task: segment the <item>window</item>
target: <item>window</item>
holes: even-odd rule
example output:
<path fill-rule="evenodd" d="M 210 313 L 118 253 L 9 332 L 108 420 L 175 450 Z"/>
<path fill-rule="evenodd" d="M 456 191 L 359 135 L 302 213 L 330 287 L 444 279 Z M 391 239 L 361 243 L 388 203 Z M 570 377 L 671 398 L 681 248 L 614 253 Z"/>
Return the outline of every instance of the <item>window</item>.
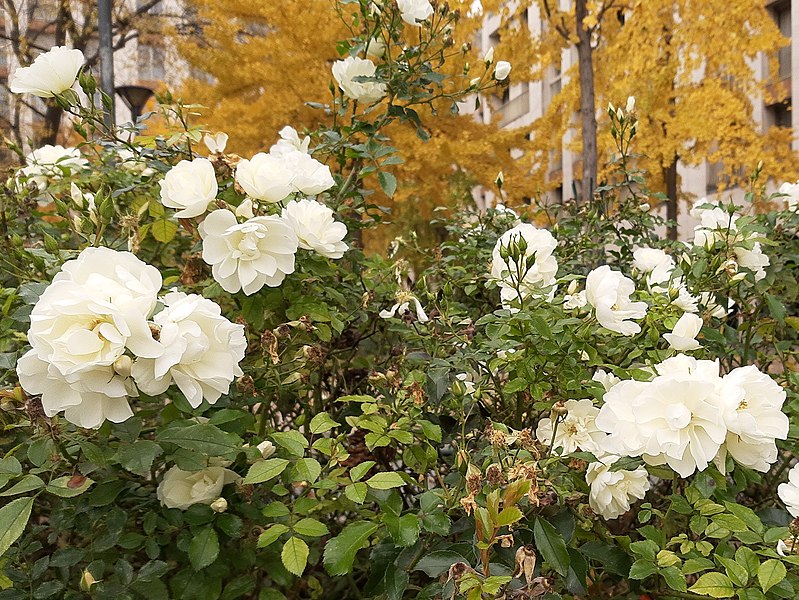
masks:
<path fill-rule="evenodd" d="M 792 125 L 791 101 L 789 98 L 787 101 L 770 105 L 766 107 L 766 126 L 786 127 L 791 127 Z"/>
<path fill-rule="evenodd" d="M 791 20 L 791 1 L 781 1 L 772 4 L 771 9 L 772 16 L 777 24 L 782 35 L 790 40 L 792 35 Z M 778 79 L 782 80 L 790 77 L 792 68 L 791 59 L 791 43 L 779 49 L 777 57 L 778 63 Z"/>
<path fill-rule="evenodd" d="M 165 77 L 165 51 L 163 47 L 155 45 L 140 44 L 138 49 L 139 57 L 139 79 L 150 81 L 162 81 Z"/>

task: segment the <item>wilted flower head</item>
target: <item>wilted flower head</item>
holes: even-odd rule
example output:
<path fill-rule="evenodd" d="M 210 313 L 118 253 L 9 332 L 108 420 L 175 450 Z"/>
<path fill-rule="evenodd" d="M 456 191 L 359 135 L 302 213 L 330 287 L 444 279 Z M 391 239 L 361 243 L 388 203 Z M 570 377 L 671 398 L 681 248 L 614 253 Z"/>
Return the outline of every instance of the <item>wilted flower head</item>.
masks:
<path fill-rule="evenodd" d="M 30 66 L 16 69 L 9 78 L 9 88 L 12 93 L 29 93 L 42 98 L 49 98 L 61 93 L 72 87 L 85 60 L 83 53 L 77 49 L 71 49 L 65 46 L 55 46 L 48 51 L 36 57 Z"/>
<path fill-rule="evenodd" d="M 412 293 L 406 290 L 398 290 L 396 294 L 396 303 L 388 310 L 385 309 L 380 311 L 379 316 L 385 319 L 393 318 L 396 315 L 403 315 L 411 312 L 410 305 L 412 302 L 414 304 L 416 317 L 421 324 L 430 320 L 417 297 Z"/>

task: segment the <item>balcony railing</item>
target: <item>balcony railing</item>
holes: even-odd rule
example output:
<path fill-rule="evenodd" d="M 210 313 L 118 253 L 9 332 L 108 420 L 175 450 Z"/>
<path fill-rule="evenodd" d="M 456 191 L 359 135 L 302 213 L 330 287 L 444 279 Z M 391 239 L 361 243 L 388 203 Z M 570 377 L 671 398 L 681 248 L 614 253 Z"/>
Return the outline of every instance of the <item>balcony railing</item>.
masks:
<path fill-rule="evenodd" d="M 498 119 L 500 126 L 504 126 L 521 117 L 530 112 L 530 97 L 529 90 L 525 89 L 520 95 L 510 99 L 505 103 L 497 107 L 494 112 L 498 115 Z"/>

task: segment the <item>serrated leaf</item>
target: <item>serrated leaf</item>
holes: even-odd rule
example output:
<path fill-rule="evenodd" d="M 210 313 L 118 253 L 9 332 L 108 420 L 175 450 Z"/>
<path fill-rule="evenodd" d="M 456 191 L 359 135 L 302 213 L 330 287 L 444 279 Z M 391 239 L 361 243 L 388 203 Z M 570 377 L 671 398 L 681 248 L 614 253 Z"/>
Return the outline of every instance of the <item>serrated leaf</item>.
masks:
<path fill-rule="evenodd" d="M 26 493 L 44 487 L 45 484 L 43 480 L 35 475 L 29 474 L 24 476 L 21 480 L 17 482 L 11 487 L 0 494 L 0 496 L 4 497 Z"/>
<path fill-rule="evenodd" d="M 717 572 L 703 574 L 694 585 L 689 588 L 689 591 L 702 595 L 710 596 L 714 598 L 728 598 L 733 596 L 734 592 L 732 584 L 727 576 Z"/>
<path fill-rule="evenodd" d="M 88 478 L 84 478 L 76 482 L 74 477 L 65 476 L 53 480 L 49 482 L 46 487 L 46 491 L 60 497 L 69 498 L 75 497 L 85 492 L 95 482 Z"/>
<path fill-rule="evenodd" d="M 280 523 L 276 523 L 260 534 L 257 544 L 258 549 L 268 546 L 277 540 L 282 534 L 290 530 L 286 525 Z"/>
<path fill-rule="evenodd" d="M 515 506 L 507 506 L 499 513 L 497 523 L 500 526 L 505 526 L 513 524 L 523 518 L 523 514 L 519 508 Z"/>
<path fill-rule="evenodd" d="M 757 578 L 761 588 L 765 593 L 785 579 L 787 573 L 785 565 L 780 560 L 770 559 L 761 564 L 757 573 Z"/>
<path fill-rule="evenodd" d="M 682 592 L 687 591 L 687 585 L 685 576 L 681 573 L 679 569 L 673 566 L 671 566 L 660 569 L 660 573 L 670 588 Z"/>
<path fill-rule="evenodd" d="M 336 427 L 340 426 L 340 424 L 331 418 L 327 412 L 321 412 L 314 416 L 311 420 L 309 427 L 311 433 L 316 434 L 324 433 Z"/>
<path fill-rule="evenodd" d="M 350 470 L 350 477 L 353 482 L 356 482 L 363 478 L 363 476 L 377 463 L 374 461 L 366 461 L 354 466 Z"/>
<path fill-rule="evenodd" d="M 195 571 L 198 571 L 210 565 L 217 559 L 219 552 L 219 544 L 217 535 L 214 529 L 209 526 L 203 529 L 191 540 L 188 550 L 189 559 Z"/>
<path fill-rule="evenodd" d="M 249 470 L 243 482 L 246 484 L 253 484 L 266 482 L 278 476 L 285 470 L 289 463 L 288 459 L 272 458 L 265 460 L 256 462 Z"/>
<path fill-rule="evenodd" d="M 155 459 L 164 452 L 162 448 L 156 443 L 150 440 L 137 440 L 131 444 L 121 444 L 116 455 L 116 460 L 120 463 L 122 467 L 129 471 L 139 475 L 146 475 L 149 471 Z"/>
<path fill-rule="evenodd" d="M 452 565 L 458 562 L 466 562 L 463 556 L 455 552 L 442 550 L 440 551 L 435 551 L 421 558 L 415 565 L 414 570 L 421 570 L 430 577 L 437 577 L 443 573 L 447 572 Z"/>
<path fill-rule="evenodd" d="M 390 199 L 395 194 L 397 187 L 397 182 L 396 177 L 391 173 L 382 171 L 378 173 L 378 180 L 382 190 Z"/>
<path fill-rule="evenodd" d="M 177 223 L 168 219 L 157 219 L 151 223 L 150 231 L 154 239 L 157 241 L 165 244 L 170 242 L 176 235 L 178 227 Z"/>
<path fill-rule="evenodd" d="M 351 484 L 346 486 L 344 491 L 347 498 L 358 504 L 362 504 L 365 500 L 368 492 L 368 486 L 362 482 Z"/>
<path fill-rule="evenodd" d="M 281 553 L 281 557 L 283 564 L 288 571 L 298 576 L 302 575 L 307 563 L 309 553 L 309 549 L 307 545 L 302 539 L 295 537 L 291 537 L 284 545 Z"/>
<path fill-rule="evenodd" d="M 239 437 L 233 434 L 225 432 L 213 425 L 205 423 L 181 427 L 171 427 L 160 432 L 157 437 L 160 442 L 174 444 L 182 448 L 208 456 L 220 456 L 237 452 L 241 446 L 241 441 Z"/>
<path fill-rule="evenodd" d="M 629 574 L 630 579 L 641 580 L 646 578 L 658 572 L 657 565 L 652 561 L 645 559 L 638 559 L 631 566 Z"/>
<path fill-rule="evenodd" d="M 564 539 L 550 523 L 541 517 L 535 518 L 534 533 L 535 544 L 545 561 L 560 574 L 565 577 L 568 572 L 570 559 Z"/>
<path fill-rule="evenodd" d="M 358 551 L 366 545 L 370 536 L 378 529 L 378 525 L 370 522 L 359 522 L 349 524 L 339 535 L 327 542 L 324 551 L 324 566 L 330 575 L 344 575 L 350 571 Z"/>
<path fill-rule="evenodd" d="M 373 476 L 366 481 L 369 487 L 380 490 L 385 490 L 405 486 L 405 482 L 398 472 L 385 472 L 383 473 L 379 473 Z"/>
<path fill-rule="evenodd" d="M 272 439 L 280 446 L 284 448 L 290 453 L 295 456 L 302 457 L 306 448 L 310 445 L 307 440 L 299 431 L 287 431 L 285 432 L 278 432 L 271 434 Z"/>
<path fill-rule="evenodd" d="M 2 556 L 8 549 L 22 534 L 30 517 L 31 512 L 33 505 L 33 497 L 26 497 L 13 500 L 0 509 L 0 556 Z"/>
<path fill-rule="evenodd" d="M 293 529 L 296 534 L 312 537 L 321 537 L 329 534 L 328 527 L 316 519 L 312 518 L 303 518 L 294 525 Z"/>
<path fill-rule="evenodd" d="M 312 484 L 317 480 L 321 473 L 322 469 L 318 461 L 312 458 L 304 458 L 297 461 L 294 466 L 292 478 L 293 481 L 304 481 Z"/>

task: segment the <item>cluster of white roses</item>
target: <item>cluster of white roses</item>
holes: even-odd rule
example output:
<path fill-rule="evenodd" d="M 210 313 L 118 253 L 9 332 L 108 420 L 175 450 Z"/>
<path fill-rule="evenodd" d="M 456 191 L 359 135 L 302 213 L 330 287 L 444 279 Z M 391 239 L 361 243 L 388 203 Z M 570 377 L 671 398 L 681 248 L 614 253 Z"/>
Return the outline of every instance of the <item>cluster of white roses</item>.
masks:
<path fill-rule="evenodd" d="M 755 282 L 765 278 L 765 269 L 770 263 L 769 257 L 763 253 L 760 243 L 751 241 L 756 235 L 743 236 L 736 225 L 740 215 L 728 211 L 719 203 L 712 203 L 703 198 L 695 202 L 690 212 L 691 216 L 699 222 L 695 227 L 693 244 L 711 250 L 718 242 L 726 242 L 729 247 L 733 248 L 736 259 L 732 265 L 736 270 L 738 266 L 746 268 L 754 274 Z M 740 273 L 733 277 L 743 278 L 744 274 Z"/>
<path fill-rule="evenodd" d="M 234 378 L 242 374 L 238 363 L 243 359 L 247 344 L 243 327 L 226 320 L 217 304 L 200 296 L 171 291 L 161 299 L 163 308 L 155 314 L 163 281 L 160 273 L 130 253 L 101 247 L 85 249 L 76 259 L 66 262 L 34 306 L 28 336 L 32 348 L 18 362 L 17 371 L 21 385 L 28 393 L 40 395 L 44 414 L 51 416 L 63 411 L 67 420 L 81 427 L 96 428 L 106 421 L 121 422 L 133 415 L 128 399 L 139 393 L 160 394 L 174 382 L 195 409 L 204 399 L 213 404 L 227 391 Z"/>
<path fill-rule="evenodd" d="M 593 378 L 606 388 L 601 409 L 590 400 L 568 400 L 564 406 L 565 414 L 555 423 L 549 418 L 540 420 L 535 434 L 539 441 L 567 454 L 580 450 L 593 453 L 599 460 L 589 466 L 586 476 L 590 489 L 589 505 L 606 518 L 613 519 L 630 509 L 630 500 L 641 499 L 650 486 L 646 469 L 612 471 L 610 467 L 623 456 L 640 457 L 649 465 L 667 465 L 684 478 L 704 469 L 713 461 L 723 473 L 728 454 L 741 465 L 766 473 L 779 454 L 774 441 L 788 437 L 789 419 L 781 410 L 787 394 L 773 379 L 753 366 L 740 367 L 721 377 L 717 361 L 697 360 L 681 353 L 655 366 L 651 381 L 621 381 L 599 370 Z M 799 492 L 786 487 L 782 498 L 799 513 Z"/>
<path fill-rule="evenodd" d="M 203 241 L 202 257 L 212 268 L 213 278 L 229 293 L 241 291 L 250 296 L 264 286 L 277 287 L 295 268 L 295 254 L 299 248 L 311 250 L 331 259 L 341 258 L 348 247 L 343 240 L 347 233 L 346 225 L 335 220 L 333 211 L 322 203 L 303 196 L 315 196 L 331 188 L 335 182 L 328 167 L 309 155 L 309 137 L 302 140 L 293 128 L 287 127 L 280 131 L 281 140 L 270 148 L 270 153 L 258 153 L 250 159 L 241 159 L 236 166 L 235 183 L 248 196 L 234 212 L 227 208 L 220 208 L 207 215 L 198 228 Z M 161 200 L 164 205 L 178 210 L 176 216 L 180 218 L 198 217 L 206 213 L 218 194 L 218 185 L 213 163 L 203 157 L 179 163 L 169 171 L 161 182 Z M 258 207 L 276 204 L 294 196 L 302 196 L 288 201 L 280 214 L 256 215 Z M 217 153 L 224 149 L 224 140 L 212 138 L 209 147 Z"/>
<path fill-rule="evenodd" d="M 492 253 L 491 276 L 499 284 L 503 306 L 515 310 L 512 306 L 528 297 L 545 297 L 551 301 L 554 297 L 558 264 L 554 254 L 558 242 L 549 231 L 536 228 L 533 224 L 522 223 L 505 232 L 497 241 Z M 598 322 L 607 329 L 625 335 L 633 335 L 640 332 L 640 326 L 630 320 L 644 318 L 648 309 L 646 302 L 632 302 L 631 297 L 635 290 L 635 283 L 620 272 L 604 265 L 591 271 L 587 276 L 585 290 L 578 293 L 575 281 L 569 286 L 564 305 L 566 309 L 581 308 L 587 304 L 593 308 Z"/>
<path fill-rule="evenodd" d="M 387 93 L 387 85 L 377 77 L 377 67 L 371 58 L 380 59 L 385 55 L 386 44 L 380 37 L 368 39 L 365 49 L 366 58 L 351 56 L 335 62 L 332 67 L 332 73 L 340 89 L 348 98 L 368 104 L 379 102 Z M 401 20 L 410 26 L 419 27 L 434 14 L 435 9 L 429 0 L 395 0 Z M 511 65 L 508 61 L 498 61 L 494 69 L 493 78 L 497 81 L 504 81 L 510 75 Z M 376 15 L 386 11 L 383 0 L 372 0 L 370 4 L 372 13 Z M 487 68 L 493 63 L 493 47 L 485 53 L 484 62 Z M 482 78 L 473 79 L 471 85 L 477 85 Z"/>

